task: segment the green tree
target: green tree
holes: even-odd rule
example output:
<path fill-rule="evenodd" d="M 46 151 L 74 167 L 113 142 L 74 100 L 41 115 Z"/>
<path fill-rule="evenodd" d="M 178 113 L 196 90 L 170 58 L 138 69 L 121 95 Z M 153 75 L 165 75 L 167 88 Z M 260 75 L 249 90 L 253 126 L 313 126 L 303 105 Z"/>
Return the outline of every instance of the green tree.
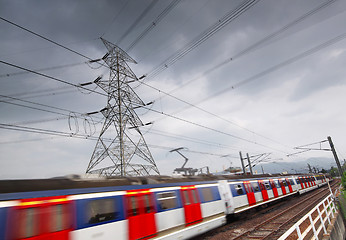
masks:
<path fill-rule="evenodd" d="M 345 190 L 346 188 L 346 171 L 343 172 L 342 181 L 342 185 Z"/>
<path fill-rule="evenodd" d="M 330 167 L 332 168 L 329 170 L 329 172 L 331 176 L 331 177 L 335 177 L 338 176 L 338 169 L 334 167 Z"/>

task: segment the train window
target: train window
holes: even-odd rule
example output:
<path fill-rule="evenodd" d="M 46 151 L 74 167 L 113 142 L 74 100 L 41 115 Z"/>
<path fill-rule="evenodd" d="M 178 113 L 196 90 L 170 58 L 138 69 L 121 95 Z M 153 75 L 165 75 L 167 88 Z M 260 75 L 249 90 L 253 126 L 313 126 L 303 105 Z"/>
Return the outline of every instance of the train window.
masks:
<path fill-rule="evenodd" d="M 284 185 L 285 187 L 288 186 L 286 180 L 282 180 L 283 187 Z"/>
<path fill-rule="evenodd" d="M 201 191 L 203 198 L 205 202 L 213 201 L 214 199 L 212 192 L 212 189 L 210 188 L 202 188 Z"/>
<path fill-rule="evenodd" d="M 139 214 L 139 210 L 137 200 L 135 196 L 131 196 L 128 200 L 129 205 L 128 208 L 128 215 L 131 216 L 135 216 Z"/>
<path fill-rule="evenodd" d="M 193 203 L 198 203 L 197 190 L 195 189 L 191 191 L 193 198 Z"/>
<path fill-rule="evenodd" d="M 278 181 L 274 181 L 277 188 L 280 188 L 280 185 Z"/>
<path fill-rule="evenodd" d="M 144 196 L 145 209 L 145 213 L 149 213 L 154 212 L 154 207 L 151 202 L 153 201 L 150 200 L 150 196 L 148 195 L 144 195 L 143 198 Z"/>
<path fill-rule="evenodd" d="M 300 184 L 300 179 L 296 179 L 297 184 Z"/>
<path fill-rule="evenodd" d="M 163 210 L 175 208 L 177 207 L 177 199 L 176 195 L 174 191 L 170 192 L 168 192 L 158 193 L 157 196 L 158 201 L 160 206 Z"/>
<path fill-rule="evenodd" d="M 263 183 L 261 182 L 259 182 L 259 184 L 261 191 L 264 191 L 265 189 L 265 187 Z"/>
<path fill-rule="evenodd" d="M 190 205 L 191 203 L 189 198 L 188 191 L 183 191 L 184 201 L 185 201 L 185 205 Z"/>
<path fill-rule="evenodd" d="M 69 218 L 67 215 L 66 208 L 66 206 L 65 206 L 61 204 L 57 205 L 54 205 L 49 207 L 48 210 L 51 217 L 50 222 L 50 232 L 55 232 L 65 230 L 70 227 L 69 226 L 68 222 Z"/>
<path fill-rule="evenodd" d="M 295 185 L 293 179 L 289 179 L 290 185 Z"/>
<path fill-rule="evenodd" d="M 244 184 L 246 193 L 250 193 L 254 191 L 253 190 L 251 184 Z"/>
<path fill-rule="evenodd" d="M 265 182 L 265 186 L 268 191 L 270 188 L 270 186 L 268 182 Z"/>
<path fill-rule="evenodd" d="M 27 238 L 32 237 L 39 234 L 38 229 L 39 224 L 39 220 L 38 209 L 36 208 L 25 208 L 27 209 L 23 209 L 19 210 L 18 214 L 19 226 L 17 234 L 18 232 L 18 238 L 22 239 L 23 238 Z"/>
<path fill-rule="evenodd" d="M 275 181 L 270 181 L 271 188 L 276 188 L 276 186 L 274 182 Z"/>
<path fill-rule="evenodd" d="M 235 188 L 237 192 L 237 194 L 241 195 L 244 194 L 242 187 L 239 183 Z"/>
<path fill-rule="evenodd" d="M 116 218 L 117 214 L 114 199 L 99 199 L 97 200 L 93 200 L 88 203 L 87 210 L 88 208 L 87 214 L 88 212 L 87 219 L 88 223 L 97 223 L 112 220 Z M 132 213 L 137 215 L 138 213 L 138 208 L 136 207 L 136 203 L 135 199 L 132 199 L 135 197 L 131 197 L 131 204 L 130 209 Z"/>
<path fill-rule="evenodd" d="M 250 186 L 252 186 L 253 190 L 256 192 L 260 191 L 259 190 L 259 187 L 257 183 L 253 182 L 252 182 Z"/>

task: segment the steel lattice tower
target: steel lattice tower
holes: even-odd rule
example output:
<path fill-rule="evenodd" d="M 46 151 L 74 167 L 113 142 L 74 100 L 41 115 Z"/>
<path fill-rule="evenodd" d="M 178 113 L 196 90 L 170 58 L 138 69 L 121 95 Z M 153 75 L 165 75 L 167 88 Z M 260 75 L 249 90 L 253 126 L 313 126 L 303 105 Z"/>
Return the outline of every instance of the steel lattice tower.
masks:
<path fill-rule="evenodd" d="M 134 108 L 145 106 L 144 102 L 138 96 L 131 87 L 129 83 L 138 79 L 126 62 L 137 63 L 127 53 L 117 46 L 101 38 L 108 51 L 108 52 L 102 59 L 110 67 L 110 77 L 106 80 L 97 79 L 95 83 L 108 94 L 107 107 L 100 111 L 105 117 L 104 124 L 94 150 L 90 161 L 86 171 L 87 174 L 97 174 L 104 176 L 134 176 L 151 175 L 160 174 L 139 127 L 144 125 L 143 124 L 134 110 Z"/>

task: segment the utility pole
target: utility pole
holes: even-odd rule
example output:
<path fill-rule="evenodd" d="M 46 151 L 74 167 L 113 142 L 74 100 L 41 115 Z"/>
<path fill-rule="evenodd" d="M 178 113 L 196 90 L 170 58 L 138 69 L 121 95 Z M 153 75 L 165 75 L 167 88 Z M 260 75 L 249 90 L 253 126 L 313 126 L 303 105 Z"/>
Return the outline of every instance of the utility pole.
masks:
<path fill-rule="evenodd" d="M 87 174 L 96 174 L 109 177 L 114 176 L 137 176 L 154 175 L 159 174 L 158 169 L 146 143 L 140 129 L 144 125 L 136 113 L 134 109 L 146 106 L 146 105 L 133 90 L 130 84 L 138 79 L 127 63 L 137 63 L 127 53 L 117 46 L 101 38 L 108 51 L 102 59 L 108 66 L 110 70 L 109 79 L 102 80 L 100 76 L 93 82 L 99 87 L 107 93 L 108 98 L 107 105 L 101 112 L 105 118 L 104 124 L 98 139 L 90 161 L 86 171 Z"/>
<path fill-rule="evenodd" d="M 330 136 L 327 137 L 327 138 L 329 142 L 331 149 L 332 152 L 334 156 L 338 169 L 340 177 L 342 177 L 343 173 L 340 162 L 338 158 L 337 154 L 335 150 L 334 145 Z"/>
<path fill-rule="evenodd" d="M 246 175 L 246 170 L 244 164 L 242 154 L 240 150 L 239 152 L 240 158 L 243 171 L 243 174 Z"/>
<path fill-rule="evenodd" d="M 247 152 L 247 158 L 250 171 L 250 174 L 253 175 L 252 167 L 251 164 L 249 155 Z"/>
<path fill-rule="evenodd" d="M 332 151 L 332 152 L 338 168 L 338 170 L 340 177 L 343 175 L 343 171 L 341 165 L 334 147 L 334 145 L 330 136 L 328 136 L 327 139 L 322 141 L 310 144 L 303 145 L 298 147 L 295 147 L 295 149 L 299 149 L 304 151 L 297 152 L 292 154 L 288 154 L 287 156 L 295 155 L 298 154 L 313 150 Z M 330 148 L 331 149 L 322 148 L 322 143 L 324 143 L 325 142 L 329 142 Z M 310 147 L 308 146 L 316 145 L 314 144 L 318 144 L 320 145 L 319 148 Z"/>
<path fill-rule="evenodd" d="M 263 176 L 265 174 L 264 171 L 262 164 L 261 167 Z"/>

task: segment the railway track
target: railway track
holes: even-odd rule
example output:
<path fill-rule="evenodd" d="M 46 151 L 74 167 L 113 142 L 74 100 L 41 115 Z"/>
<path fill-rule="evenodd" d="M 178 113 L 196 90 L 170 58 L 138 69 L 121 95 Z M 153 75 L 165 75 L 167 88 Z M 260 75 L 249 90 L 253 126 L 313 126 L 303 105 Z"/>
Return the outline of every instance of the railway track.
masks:
<path fill-rule="evenodd" d="M 239 224 L 235 222 L 210 232 L 210 237 L 206 234 L 197 239 L 224 239 L 247 240 L 252 240 L 256 239 L 263 240 L 276 239 L 295 222 L 321 201 L 325 197 L 330 193 L 329 188 L 326 186 L 311 192 L 303 195 L 291 200 L 288 202 L 286 201 L 275 204 L 267 209 L 264 209 L 252 214 L 241 220 Z M 334 188 L 338 185 L 338 182 L 334 181 L 331 187 Z M 239 225 L 234 228 L 232 227 L 227 227 L 230 225 Z"/>

